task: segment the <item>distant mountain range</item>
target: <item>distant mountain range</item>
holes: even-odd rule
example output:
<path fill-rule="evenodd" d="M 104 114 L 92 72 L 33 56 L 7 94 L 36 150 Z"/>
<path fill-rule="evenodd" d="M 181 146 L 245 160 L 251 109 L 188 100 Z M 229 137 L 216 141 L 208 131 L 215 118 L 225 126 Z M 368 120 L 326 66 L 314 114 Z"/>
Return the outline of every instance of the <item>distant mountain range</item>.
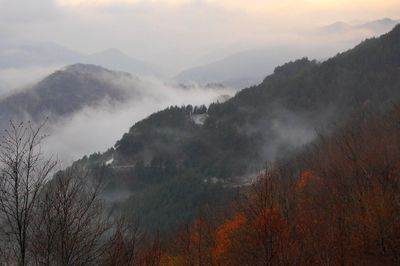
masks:
<path fill-rule="evenodd" d="M 355 35 L 355 40 L 331 43 L 326 41 L 322 44 L 317 43 L 305 46 L 297 43 L 247 50 L 236 53 L 219 60 L 187 69 L 176 75 L 173 79 L 182 83 L 199 83 L 203 85 L 211 83 L 220 83 L 237 90 L 260 83 L 265 76 L 272 73 L 275 66 L 305 56 L 318 59 L 324 59 L 353 46 L 359 40 L 369 36 L 379 35 L 391 29 L 400 20 L 384 19 L 362 23 L 353 23 L 337 22 L 320 28 L 309 33 L 311 38 L 322 37 L 336 36 Z M 20 69 L 34 67 L 49 67 L 53 68 L 78 63 L 93 64 L 102 66 L 113 70 L 129 72 L 135 75 L 162 77 L 164 72 L 151 64 L 131 57 L 116 49 L 109 49 L 91 54 L 80 53 L 57 44 L 49 42 L 11 41 L 3 40 L 0 44 L 0 71 L 10 69 Z M 8 84 L 7 80 L 3 81 L 0 75 L 0 89 L 9 90 L 9 88 L 1 88 L 14 85 Z"/>
<path fill-rule="evenodd" d="M 174 78 L 180 82 L 187 83 L 194 82 L 202 84 L 213 83 L 220 83 L 238 90 L 243 88 L 261 83 L 264 77 L 272 72 L 276 66 L 296 58 L 300 58 L 310 53 L 312 49 L 307 49 L 298 47 L 282 46 L 263 49 L 245 51 L 231 55 L 221 60 L 217 61 L 201 66 L 191 68 L 182 72 Z"/>
<path fill-rule="evenodd" d="M 393 28 L 396 24 L 400 23 L 400 20 L 395 20 L 388 18 L 384 18 L 384 19 L 372 21 L 364 23 L 353 23 L 337 22 L 320 28 L 319 31 L 323 33 L 335 34 L 340 33 L 344 33 L 354 31 L 365 30 L 370 32 L 373 34 L 380 34 L 389 30 Z"/>
<path fill-rule="evenodd" d="M 84 57 L 84 55 L 53 43 L 21 42 L 7 42 L 0 44 L 0 69 L 20 68 L 36 66 L 43 66 L 67 64 L 75 63 Z"/>
<path fill-rule="evenodd" d="M 37 66 L 43 67 L 50 66 L 59 66 L 80 63 L 93 64 L 100 65 L 107 68 L 128 72 L 137 75 L 155 76 L 159 75 L 158 70 L 149 64 L 133 58 L 116 49 L 110 49 L 89 55 L 77 52 L 54 43 L 28 42 L 6 42 L 0 44 L 0 69 L 23 68 Z"/>
<path fill-rule="evenodd" d="M 161 75 L 154 67 L 147 63 L 133 58 L 116 49 L 107 49 L 107 50 L 100 52 L 92 54 L 78 62 L 99 65 L 111 69 L 119 71 L 125 71 L 137 75 L 142 75 L 157 76 Z"/>
<path fill-rule="evenodd" d="M 347 42 L 339 42 L 318 44 L 303 46 L 297 42 L 292 45 L 286 45 L 245 51 L 231 55 L 223 59 L 210 63 L 185 70 L 178 74 L 175 79 L 181 82 L 196 82 L 204 84 L 216 82 L 239 89 L 258 84 L 262 81 L 265 76 L 271 74 L 276 66 L 292 60 L 306 56 L 313 59 L 322 60 L 330 57 L 341 51 L 349 49 L 365 37 L 383 34 L 393 28 L 400 20 L 384 19 L 365 23 L 353 24 L 341 22 L 337 22 L 327 26 L 322 27 L 312 32 L 310 37 L 314 38 L 319 37 L 324 38 L 324 35 L 341 35 L 348 34 L 351 36 L 346 38 Z M 356 40 L 350 39 L 349 41 L 348 38 L 356 38 Z M 356 33 L 362 31 L 361 35 Z M 352 37 L 353 33 L 356 37 Z M 343 38 L 336 38 L 340 40 Z"/>

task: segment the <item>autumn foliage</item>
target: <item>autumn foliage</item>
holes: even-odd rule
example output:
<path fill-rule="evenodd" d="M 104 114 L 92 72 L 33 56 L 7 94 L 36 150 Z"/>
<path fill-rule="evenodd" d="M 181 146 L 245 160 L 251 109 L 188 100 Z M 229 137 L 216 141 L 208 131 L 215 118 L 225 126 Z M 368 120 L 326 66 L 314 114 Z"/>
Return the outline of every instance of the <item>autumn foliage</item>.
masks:
<path fill-rule="evenodd" d="M 236 253 L 234 252 L 241 249 L 242 243 L 240 237 L 240 235 L 247 224 L 247 220 L 246 216 L 242 213 L 238 212 L 232 218 L 227 220 L 218 227 L 216 233 L 215 237 L 216 241 L 215 247 L 213 251 L 213 256 L 214 260 L 217 264 L 221 264 L 228 263 L 231 258 L 231 253 Z"/>
<path fill-rule="evenodd" d="M 400 107 L 396 107 L 386 115 L 364 114 L 349 121 L 346 126 L 327 137 L 321 137 L 318 142 L 311 150 L 292 160 L 275 164 L 269 167 L 259 181 L 250 188 L 243 191 L 240 198 L 224 218 L 220 219 L 217 224 L 201 219 L 194 222 L 180 248 L 175 245 L 172 254 L 180 261 L 169 265 L 400 265 Z"/>
<path fill-rule="evenodd" d="M 209 266 L 305 265 L 400 265 L 400 106 L 385 114 L 362 114 L 349 121 L 345 126 L 326 137 L 322 137 L 310 148 L 300 155 L 285 161 L 280 161 L 268 166 L 265 172 L 252 186 L 242 188 L 237 199 L 225 213 L 213 216 L 207 211 L 201 212 L 193 222 L 182 228 L 177 235 L 154 248 L 139 251 L 140 257 L 132 253 L 135 239 L 123 239 L 117 236 L 110 258 L 115 260 L 107 265 L 121 265 Z M 122 258 L 126 263 L 120 264 Z"/>

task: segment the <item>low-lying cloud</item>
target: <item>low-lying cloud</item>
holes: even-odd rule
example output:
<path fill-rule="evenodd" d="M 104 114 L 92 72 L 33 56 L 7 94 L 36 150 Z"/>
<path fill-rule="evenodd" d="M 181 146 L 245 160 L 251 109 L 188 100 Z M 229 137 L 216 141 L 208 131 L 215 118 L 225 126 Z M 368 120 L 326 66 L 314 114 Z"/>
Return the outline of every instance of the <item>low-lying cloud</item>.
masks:
<path fill-rule="evenodd" d="M 205 88 L 198 86 L 185 89 L 174 85 L 168 85 L 161 81 L 155 80 L 143 82 L 142 87 L 143 94 L 137 97 L 133 96 L 130 100 L 120 104 L 111 103 L 106 100 L 94 107 L 87 107 L 70 117 L 64 118 L 48 126 L 47 131 L 51 134 L 44 143 L 44 149 L 48 153 L 56 157 L 62 162 L 67 164 L 86 155 L 96 152 L 103 152 L 114 145 L 122 136 L 134 123 L 143 119 L 155 112 L 166 108 L 172 105 L 180 106 L 190 104 L 194 105 L 207 104 L 217 100 L 220 95 L 232 94 L 232 90 L 225 88 Z"/>
<path fill-rule="evenodd" d="M 0 99 L 22 90 L 34 84 L 56 70 L 60 68 L 60 65 L 43 66 L 35 66 L 15 68 L 6 68 L 0 69 Z"/>

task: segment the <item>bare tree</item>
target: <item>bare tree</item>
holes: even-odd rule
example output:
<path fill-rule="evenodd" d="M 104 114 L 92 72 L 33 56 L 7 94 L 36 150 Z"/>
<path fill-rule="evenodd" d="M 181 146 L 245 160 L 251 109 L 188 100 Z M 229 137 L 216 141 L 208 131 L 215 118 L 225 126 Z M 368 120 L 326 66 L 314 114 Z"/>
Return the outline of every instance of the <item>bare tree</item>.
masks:
<path fill-rule="evenodd" d="M 10 243 L 10 255 L 15 258 L 12 264 L 26 265 L 29 239 L 28 233 L 32 223 L 32 218 L 38 198 L 45 184 L 47 178 L 57 163 L 51 159 L 45 159 L 41 151 L 40 145 L 44 137 L 41 133 L 44 123 L 37 128 L 33 128 L 31 124 L 25 125 L 21 123 L 17 125 L 10 121 L 10 128 L 5 133 L 0 142 L 0 209 L 2 228 L 3 233 L 6 241 Z"/>
<path fill-rule="evenodd" d="M 116 221 L 114 225 L 115 225 L 113 237 L 111 241 L 111 248 L 109 248 L 104 258 L 103 265 L 123 265 L 130 266 L 139 265 L 140 260 L 143 256 L 146 251 L 145 242 L 147 242 L 146 235 L 144 230 L 140 223 L 137 219 L 129 221 L 126 218 L 122 217 Z"/>
<path fill-rule="evenodd" d="M 35 238 L 32 248 L 36 263 L 42 265 L 98 265 L 106 250 L 110 247 L 111 230 L 111 225 L 108 218 L 105 214 L 104 207 L 99 197 L 101 187 L 100 182 L 93 183 L 85 171 L 72 167 L 57 174 L 47 185 L 41 196 L 41 203 L 37 213 L 35 225 L 33 229 L 33 234 Z"/>
<path fill-rule="evenodd" d="M 164 255 L 164 251 L 161 244 L 159 232 L 157 232 L 156 236 L 153 240 L 150 247 L 140 256 L 139 261 L 134 265 L 143 266 L 154 266 L 165 265 L 161 263 L 163 255 Z"/>

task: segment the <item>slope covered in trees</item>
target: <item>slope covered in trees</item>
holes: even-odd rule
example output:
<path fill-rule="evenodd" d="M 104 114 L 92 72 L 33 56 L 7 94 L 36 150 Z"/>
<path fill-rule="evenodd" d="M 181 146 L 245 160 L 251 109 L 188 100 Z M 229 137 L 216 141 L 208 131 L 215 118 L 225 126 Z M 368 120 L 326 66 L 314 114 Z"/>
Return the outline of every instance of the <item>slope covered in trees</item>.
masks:
<path fill-rule="evenodd" d="M 274 73 L 266 78 L 260 85 L 242 90 L 236 96 L 224 103 L 211 104 L 209 108 L 188 106 L 172 107 L 154 114 L 148 118 L 135 124 L 116 144 L 114 148 L 105 153 L 83 158 L 77 164 L 97 165 L 104 168 L 112 189 L 126 189 L 134 195 L 121 204 L 127 210 L 135 211 L 142 206 L 146 206 L 147 199 L 160 197 L 165 194 L 148 188 L 156 184 L 165 188 L 174 183 L 179 187 L 176 177 L 183 176 L 207 182 L 213 186 L 219 186 L 221 191 L 235 190 L 231 188 L 243 182 L 242 176 L 248 176 L 263 169 L 266 161 L 272 161 L 286 156 L 315 139 L 317 131 L 332 132 L 333 124 L 341 125 L 348 115 L 363 109 L 384 110 L 394 101 L 400 97 L 400 25 L 387 34 L 365 41 L 353 49 L 338 55 L 321 63 L 304 58 L 276 68 Z M 171 210 L 170 217 L 174 219 L 182 209 L 161 204 L 151 207 L 153 212 Z M 200 115 L 206 117 L 204 123 L 197 123 L 193 116 Z M 223 197 L 212 205 L 225 204 Z M 197 199 L 198 207 L 204 200 Z M 146 222 L 146 211 L 142 211 Z M 175 204 L 185 205 L 184 201 Z"/>
<path fill-rule="evenodd" d="M 179 139 L 179 143 L 172 142 L 174 149 L 168 155 L 176 160 L 183 160 L 183 165 L 188 164 L 205 175 L 223 177 L 245 174 L 254 163 L 258 166 L 268 159 L 273 159 L 277 155 L 281 155 L 280 150 L 308 142 L 314 130 L 342 120 L 347 114 L 368 104 L 380 108 L 385 106 L 400 96 L 399 88 L 400 84 L 400 48 L 398 44 L 400 40 L 400 25 L 391 32 L 379 38 L 368 40 L 353 49 L 321 63 L 304 59 L 289 63 L 278 68 L 258 86 L 243 90 L 230 100 L 221 104 L 212 104 L 207 111 L 208 117 L 204 125 L 195 127 L 190 121 L 188 108 L 172 108 L 156 114 L 132 127 L 116 145 L 117 154 L 128 160 L 136 161 L 139 157 L 143 158 L 142 153 L 149 153 L 154 158 L 160 152 L 155 148 L 144 144 L 150 142 L 170 144 L 168 136 L 174 134 Z M 282 135 L 286 127 L 304 135 L 298 139 Z M 210 162 L 203 163 L 206 157 Z M 224 166 L 231 170 L 224 171 Z"/>
<path fill-rule="evenodd" d="M 385 114 L 362 112 L 348 120 L 345 125 L 329 136 L 320 137 L 314 146 L 291 160 L 280 161 L 270 166 L 254 185 L 242 191 L 241 196 L 226 212 L 222 219 L 211 219 L 204 215 L 200 215 L 187 230 L 183 229 L 167 246 L 164 260 L 171 265 L 398 265 L 400 261 L 400 204 L 399 200 L 400 190 L 400 146 L 399 137 L 400 107 L 398 103 Z"/>

